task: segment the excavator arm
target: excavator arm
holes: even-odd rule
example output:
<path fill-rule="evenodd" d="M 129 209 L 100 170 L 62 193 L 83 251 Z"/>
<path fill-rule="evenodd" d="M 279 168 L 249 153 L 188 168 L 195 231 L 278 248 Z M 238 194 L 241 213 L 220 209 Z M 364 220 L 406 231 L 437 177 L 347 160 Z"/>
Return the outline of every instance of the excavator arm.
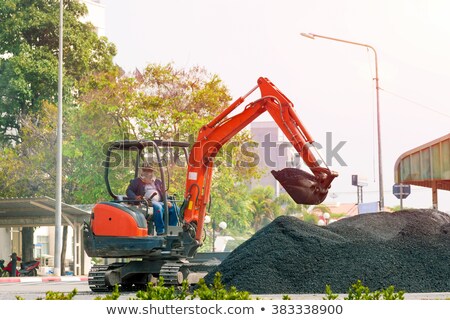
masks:
<path fill-rule="evenodd" d="M 332 181 L 338 175 L 327 167 L 322 167 L 310 148 L 313 140 L 295 112 L 292 102 L 268 79 L 261 77 L 254 88 L 244 96 L 239 98 L 208 124 L 201 128 L 196 141 L 189 156 L 185 196 L 186 206 L 184 210 L 184 221 L 191 225 L 195 225 L 196 232 L 195 239 L 201 241 L 204 220 L 210 195 L 214 158 L 224 144 L 264 112 L 268 112 L 300 155 L 305 163 L 310 169 L 313 174 L 294 168 L 288 168 L 278 171 L 272 171 L 273 175 L 281 184 L 297 204 L 319 204 L 325 199 Z M 247 97 L 259 87 L 261 94 L 261 98 L 247 105 L 241 113 L 227 117 L 237 107 L 242 104 Z"/>

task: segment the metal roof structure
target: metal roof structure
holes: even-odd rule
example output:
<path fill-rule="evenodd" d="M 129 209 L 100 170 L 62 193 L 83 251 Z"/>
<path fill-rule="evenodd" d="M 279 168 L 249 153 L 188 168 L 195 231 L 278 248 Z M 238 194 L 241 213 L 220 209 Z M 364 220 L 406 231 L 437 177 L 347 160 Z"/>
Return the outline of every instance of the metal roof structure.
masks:
<path fill-rule="evenodd" d="M 33 197 L 31 198 L 0 198 L 0 228 L 5 227 L 22 227 L 45 226 L 55 226 L 55 210 L 56 202 L 54 199 L 47 197 Z M 62 224 L 65 225 L 82 224 L 84 220 L 89 221 L 90 213 L 77 207 L 62 203 Z"/>
<path fill-rule="evenodd" d="M 55 214 L 56 200 L 48 197 L 33 197 L 31 198 L 0 198 L 0 228 L 21 227 L 55 226 Z M 74 238 L 73 256 L 74 274 L 79 275 L 86 274 L 85 265 L 85 261 L 84 246 L 82 240 L 82 228 L 84 221 L 89 221 L 90 217 L 90 206 L 82 206 L 78 207 L 69 205 L 61 202 L 62 225 L 68 225 L 73 228 Z"/>
<path fill-rule="evenodd" d="M 406 152 L 401 155 L 396 162 L 395 167 L 395 182 L 398 183 L 415 185 L 425 187 L 432 188 L 433 192 L 433 206 L 437 209 L 437 189 L 450 191 L 450 133 L 437 139 L 422 145 Z"/>

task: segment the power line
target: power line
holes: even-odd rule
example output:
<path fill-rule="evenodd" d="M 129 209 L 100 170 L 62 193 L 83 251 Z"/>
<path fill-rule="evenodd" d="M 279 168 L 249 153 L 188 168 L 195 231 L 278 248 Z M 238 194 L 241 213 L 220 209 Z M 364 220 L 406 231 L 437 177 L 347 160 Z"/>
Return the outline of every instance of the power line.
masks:
<path fill-rule="evenodd" d="M 418 106 L 428 110 L 444 116 L 450 118 L 450 115 L 435 109 L 422 104 L 417 102 L 413 100 L 402 96 L 393 92 L 384 89 L 382 88 L 378 88 L 385 92 L 390 94 L 396 97 L 404 100 L 414 104 Z"/>

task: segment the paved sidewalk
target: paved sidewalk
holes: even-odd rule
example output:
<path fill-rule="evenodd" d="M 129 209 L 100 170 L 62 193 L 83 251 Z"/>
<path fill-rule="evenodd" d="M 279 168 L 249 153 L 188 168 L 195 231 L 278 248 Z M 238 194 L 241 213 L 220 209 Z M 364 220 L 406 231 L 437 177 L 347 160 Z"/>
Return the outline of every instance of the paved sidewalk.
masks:
<path fill-rule="evenodd" d="M 71 282 L 84 281 L 88 281 L 88 277 L 86 276 L 38 276 L 34 277 L 0 277 L 0 283 L 15 283 L 20 282 L 24 283 L 39 282 Z"/>

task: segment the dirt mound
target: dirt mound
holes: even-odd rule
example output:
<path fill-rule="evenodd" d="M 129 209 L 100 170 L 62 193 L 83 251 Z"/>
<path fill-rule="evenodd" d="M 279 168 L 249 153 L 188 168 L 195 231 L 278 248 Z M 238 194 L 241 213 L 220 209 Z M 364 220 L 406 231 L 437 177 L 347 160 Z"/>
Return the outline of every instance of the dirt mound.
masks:
<path fill-rule="evenodd" d="M 324 293 L 325 285 L 330 284 L 334 292 L 347 292 L 349 286 L 359 279 L 373 290 L 384 288 L 392 284 L 399 290 L 410 292 L 427 292 L 450 291 L 450 215 L 434 210 L 407 210 L 394 213 L 382 213 L 368 214 L 340 220 L 326 227 L 321 227 L 306 223 L 293 217 L 282 216 L 278 218 L 236 249 L 216 268 L 204 278 L 209 283 L 217 270 L 222 274 L 223 284 L 256 294 Z"/>

